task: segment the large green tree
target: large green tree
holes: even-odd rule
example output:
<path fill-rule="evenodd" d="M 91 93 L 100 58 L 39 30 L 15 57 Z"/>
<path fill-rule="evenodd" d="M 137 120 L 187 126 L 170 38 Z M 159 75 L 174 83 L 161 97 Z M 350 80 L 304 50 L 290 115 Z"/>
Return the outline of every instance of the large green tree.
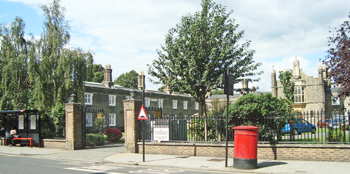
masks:
<path fill-rule="evenodd" d="M 253 57 L 254 51 L 249 49 L 250 41 L 244 42 L 238 41 L 243 37 L 244 31 L 237 31 L 238 26 L 230 16 L 234 11 L 227 12 L 225 7 L 210 0 L 202 0 L 202 10 L 193 14 L 184 15 L 181 19 L 181 23 L 177 24 L 176 27 L 170 29 L 165 39 L 165 44 L 161 46 L 161 50 L 157 50 L 159 58 L 150 64 L 148 73 L 153 76 L 158 80 L 150 80 L 156 84 L 168 84 L 171 91 L 191 94 L 195 100 L 201 103 L 201 110 L 205 119 L 206 117 L 206 108 L 205 95 L 209 92 L 218 88 L 222 88 L 223 75 L 228 69 L 233 76 L 235 83 L 239 82 L 242 77 L 255 75 L 254 71 L 261 64 L 253 62 Z"/>
<path fill-rule="evenodd" d="M 134 70 L 132 70 L 126 73 L 121 74 L 118 78 L 114 80 L 114 84 L 115 84 L 125 87 L 130 88 L 137 89 L 138 83 L 138 78 L 137 78 L 139 74 Z"/>
<path fill-rule="evenodd" d="M 30 84 L 28 60 L 31 55 L 30 53 L 32 49 L 34 49 L 33 41 L 33 37 L 27 37 L 27 41 L 25 38 L 25 23 L 20 17 L 16 17 L 15 21 L 10 25 L 8 26 L 4 24 L 0 26 L 0 77 L 1 81 L 0 98 L 0 110 L 25 109 L 33 109 L 32 89 Z"/>
<path fill-rule="evenodd" d="M 68 23 L 65 19 L 64 13 L 65 9 L 59 4 L 59 0 L 53 0 L 53 2 L 49 4 L 45 4 L 41 7 L 44 13 L 45 18 L 43 32 L 36 44 L 35 56 L 30 61 L 30 74 L 34 87 L 35 103 L 38 109 L 54 118 L 55 122 L 58 127 L 63 127 L 64 122 L 60 121 L 63 114 L 56 114 L 55 112 L 62 109 L 62 104 L 69 100 L 70 95 L 74 94 L 82 99 L 83 95 L 83 82 L 87 79 L 88 67 L 92 67 L 93 59 L 92 54 L 79 48 L 72 48 L 68 46 L 70 36 Z"/>
<path fill-rule="evenodd" d="M 86 81 L 93 82 L 102 83 L 104 78 L 104 69 L 102 65 L 100 64 L 93 64 L 92 66 L 91 64 L 90 71 L 88 71 L 88 76 Z"/>
<path fill-rule="evenodd" d="M 329 31 L 334 34 L 330 37 L 328 42 L 330 47 L 328 51 L 328 55 L 326 57 L 323 62 L 326 66 L 328 71 L 327 76 L 331 78 L 336 84 L 341 84 L 342 88 L 339 92 L 338 96 L 350 96 L 350 78 L 349 74 L 350 70 L 350 36 L 349 38 L 350 30 L 350 21 L 344 21 L 339 27 L 334 29 L 335 30 Z M 347 16 L 350 18 L 350 15 Z"/>

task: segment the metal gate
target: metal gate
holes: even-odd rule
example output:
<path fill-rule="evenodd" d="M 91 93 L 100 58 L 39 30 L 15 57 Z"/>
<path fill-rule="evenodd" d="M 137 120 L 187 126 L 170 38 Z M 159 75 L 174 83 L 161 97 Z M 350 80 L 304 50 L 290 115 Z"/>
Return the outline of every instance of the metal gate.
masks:
<path fill-rule="evenodd" d="M 105 140 L 104 137 L 104 132 L 107 127 L 105 121 L 105 119 L 103 109 L 99 108 L 93 108 L 85 106 L 83 108 L 83 116 L 82 120 L 83 128 L 83 132 L 82 136 L 83 142 L 83 148 L 88 148 L 92 147 L 101 146 L 103 145 Z"/>

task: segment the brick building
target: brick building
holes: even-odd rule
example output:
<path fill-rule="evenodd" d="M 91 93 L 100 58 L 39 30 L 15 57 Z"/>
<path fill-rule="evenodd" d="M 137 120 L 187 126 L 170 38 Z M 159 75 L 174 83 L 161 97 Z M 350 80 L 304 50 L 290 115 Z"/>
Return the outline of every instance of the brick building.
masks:
<path fill-rule="evenodd" d="M 86 127 L 93 127 L 93 125 L 98 113 L 102 111 L 105 119 L 105 124 L 109 127 L 115 127 L 124 130 L 124 117 L 123 100 L 142 99 L 142 85 L 139 84 L 139 89 L 126 88 L 118 85 L 113 85 L 112 80 L 112 72 L 111 65 L 105 65 L 104 79 L 102 83 L 89 82 L 85 82 L 84 101 L 86 109 L 86 121 L 85 123 Z M 145 89 L 145 106 L 148 118 L 164 116 L 162 117 L 171 116 L 189 116 L 200 112 L 199 103 L 195 102 L 192 96 L 185 94 L 171 94 L 168 92 L 163 92 Z M 138 80 L 139 83 L 143 83 L 145 77 L 141 71 Z"/>

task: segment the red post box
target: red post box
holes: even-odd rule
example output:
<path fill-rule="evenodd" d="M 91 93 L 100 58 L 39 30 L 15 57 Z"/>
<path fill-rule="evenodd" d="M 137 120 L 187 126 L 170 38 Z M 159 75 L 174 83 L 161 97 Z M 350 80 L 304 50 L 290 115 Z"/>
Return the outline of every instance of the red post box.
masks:
<path fill-rule="evenodd" d="M 234 168 L 243 169 L 256 169 L 257 167 L 257 153 L 258 133 L 259 127 L 253 126 L 235 126 L 237 127 L 233 127 L 234 133 L 234 165 L 233 163 Z"/>

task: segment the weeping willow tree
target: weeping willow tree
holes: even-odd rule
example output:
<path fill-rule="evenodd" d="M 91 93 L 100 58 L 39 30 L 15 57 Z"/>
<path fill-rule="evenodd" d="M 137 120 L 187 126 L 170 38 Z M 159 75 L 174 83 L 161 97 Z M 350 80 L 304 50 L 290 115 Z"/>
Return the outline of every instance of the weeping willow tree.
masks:
<path fill-rule="evenodd" d="M 15 21 L 9 25 L 4 24 L 0 25 L 0 80 L 0 110 L 27 109 L 34 109 L 32 86 L 30 85 L 29 72 L 29 68 L 28 61 L 31 55 L 30 53 L 34 48 L 33 37 L 28 36 L 26 41 L 25 36 L 25 25 L 24 21 L 20 17 L 16 17 Z"/>
<path fill-rule="evenodd" d="M 61 7 L 58 0 L 54 0 L 51 4 L 45 4 L 41 6 L 45 17 L 43 32 L 40 39 L 36 43 L 36 49 L 34 55 L 30 61 L 30 75 L 34 88 L 35 104 L 39 110 L 50 116 L 55 120 L 56 128 L 64 128 L 64 119 L 60 118 L 64 116 L 63 111 L 63 103 L 67 102 L 72 94 L 81 97 L 83 96 L 83 84 L 87 77 L 88 72 L 92 70 L 88 67 L 92 67 L 93 57 L 91 53 L 78 48 L 72 48 L 68 45 L 70 38 L 68 22 L 65 19 L 64 13 L 65 9 Z"/>
<path fill-rule="evenodd" d="M 25 27 L 25 23 L 20 17 L 16 17 L 15 21 L 10 25 L 3 24 L 0 26 L 0 104 L 1 110 L 21 109 L 38 109 L 43 118 L 49 116 L 53 119 L 56 126 L 56 130 L 62 130 L 64 127 L 64 107 L 63 103 L 67 102 L 72 94 L 79 96 L 76 100 L 81 100 L 83 96 L 83 84 L 89 77 L 92 78 L 93 74 L 92 70 L 93 66 L 93 57 L 91 53 L 80 48 L 73 48 L 69 46 L 70 35 L 69 32 L 70 29 L 68 23 L 65 19 L 64 13 L 65 9 L 61 7 L 58 0 L 54 0 L 49 4 L 45 4 L 41 6 L 45 17 L 43 31 L 39 40 L 35 40 L 33 36 L 26 36 L 24 31 Z"/>

